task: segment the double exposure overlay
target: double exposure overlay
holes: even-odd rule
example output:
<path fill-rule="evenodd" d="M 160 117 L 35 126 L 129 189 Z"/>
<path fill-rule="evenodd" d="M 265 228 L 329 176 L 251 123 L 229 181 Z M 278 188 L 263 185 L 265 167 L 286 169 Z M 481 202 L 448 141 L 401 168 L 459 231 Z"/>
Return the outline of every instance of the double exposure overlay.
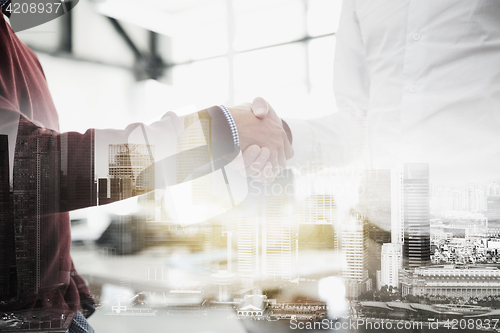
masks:
<path fill-rule="evenodd" d="M 65 13 L 46 13 L 51 1 L 0 1 L 3 11 L 0 20 L 0 332 L 253 332 L 423 332 L 455 330 L 470 332 L 500 332 L 500 24 L 500 3 L 496 0 L 180 0 L 112 0 L 64 1 Z M 8 11 L 19 5 L 17 16 Z"/>

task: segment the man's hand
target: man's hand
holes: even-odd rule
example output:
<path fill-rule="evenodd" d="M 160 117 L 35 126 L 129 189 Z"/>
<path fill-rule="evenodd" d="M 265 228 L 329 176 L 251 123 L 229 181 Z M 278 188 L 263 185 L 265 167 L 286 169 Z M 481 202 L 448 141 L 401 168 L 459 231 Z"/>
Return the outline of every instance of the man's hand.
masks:
<path fill-rule="evenodd" d="M 270 145 L 271 141 L 268 143 L 259 143 L 254 139 L 251 146 L 244 146 L 241 142 L 241 133 L 240 128 L 237 123 L 238 130 L 240 134 L 240 146 L 243 153 L 244 164 L 246 168 L 244 172 L 248 176 L 252 176 L 252 178 L 261 181 L 266 181 L 271 182 L 280 171 L 286 167 L 286 160 L 292 157 L 294 153 L 290 141 L 291 140 L 283 129 L 283 123 L 274 110 L 263 98 L 257 97 L 250 106 L 251 110 L 254 114 L 249 113 L 254 119 L 261 120 L 265 128 L 261 128 L 256 134 L 262 132 L 261 130 L 271 130 L 275 132 L 267 134 L 271 137 L 278 135 L 282 138 L 282 144 L 274 145 Z M 237 109 L 242 108 L 247 110 L 249 103 L 235 108 Z M 267 123 L 270 121 L 279 127 L 274 128 Z M 276 148 L 276 154 L 273 154 L 271 146 Z M 252 141 L 250 136 L 248 142 Z M 234 118 L 233 111 L 230 110 Z M 242 127 L 245 128 L 244 122 Z"/>
<path fill-rule="evenodd" d="M 252 104 L 246 103 L 235 107 L 229 108 L 229 110 L 235 122 L 238 132 L 241 150 L 244 150 L 251 145 L 256 145 L 262 148 L 267 148 L 270 154 L 269 159 L 272 163 L 281 159 L 280 154 L 284 154 L 284 149 L 285 145 L 288 141 L 287 136 L 282 126 L 271 119 L 267 117 L 261 118 L 257 118 L 252 112 Z"/>
<path fill-rule="evenodd" d="M 273 170 L 273 164 L 269 161 L 270 155 L 269 149 L 265 147 L 263 148 L 256 145 L 252 145 L 245 150 L 242 156 L 244 162 L 245 168 L 242 172 L 246 176 L 252 176 L 253 179 L 265 182 L 272 182 L 275 178 L 275 174 Z"/>
<path fill-rule="evenodd" d="M 285 128 L 284 123 L 280 117 L 277 114 L 270 104 L 261 97 L 254 98 L 252 105 L 252 111 L 254 112 L 255 116 L 262 119 L 266 117 L 269 118 L 280 125 L 283 128 Z M 294 154 L 294 151 L 291 145 L 292 140 L 291 133 L 287 133 L 287 140 L 285 144 L 284 149 L 285 160 L 292 158 Z"/>

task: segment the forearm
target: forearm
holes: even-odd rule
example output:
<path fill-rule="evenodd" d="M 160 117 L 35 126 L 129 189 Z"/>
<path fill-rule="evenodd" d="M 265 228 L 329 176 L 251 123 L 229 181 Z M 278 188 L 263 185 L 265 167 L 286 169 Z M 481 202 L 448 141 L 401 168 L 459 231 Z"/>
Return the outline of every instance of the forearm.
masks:
<path fill-rule="evenodd" d="M 82 134 L 77 132 L 59 133 L 36 125 L 20 114 L 2 112 L 2 119 L 9 119 L 10 124 L 1 128 L 3 133 L 9 134 L 8 139 L 11 153 L 10 161 L 15 195 L 43 195 L 48 199 L 42 210 L 46 213 L 66 211 L 107 203 L 146 193 L 159 187 L 171 184 L 163 179 L 155 179 L 159 175 L 167 175 L 177 183 L 181 182 L 198 169 L 202 169 L 225 157 L 235 155 L 235 146 L 228 123 L 219 108 L 214 107 L 180 118 L 170 111 L 159 121 L 149 125 L 139 123 L 130 125 L 125 130 L 99 129 L 91 129 Z M 170 160 L 168 164 L 158 164 L 171 167 L 160 173 L 155 171 L 155 164 L 166 159 Z"/>

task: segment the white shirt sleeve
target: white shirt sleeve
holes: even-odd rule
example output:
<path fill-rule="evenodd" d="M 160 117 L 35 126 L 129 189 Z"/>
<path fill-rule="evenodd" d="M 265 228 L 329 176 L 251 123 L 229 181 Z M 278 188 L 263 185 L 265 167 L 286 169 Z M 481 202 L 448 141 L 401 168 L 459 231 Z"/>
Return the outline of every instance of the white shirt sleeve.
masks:
<path fill-rule="evenodd" d="M 367 60 L 360 27 L 357 15 L 355 9 L 355 0 L 344 0 L 338 31 L 336 34 L 336 48 L 334 68 L 334 88 L 338 109 L 340 113 L 346 112 L 358 119 L 366 117 L 369 106 L 369 101 L 370 77 L 367 67 Z"/>
<path fill-rule="evenodd" d="M 362 37 L 356 13 L 354 0 L 344 0 L 339 28 L 336 38 L 336 48 L 334 72 L 334 87 L 338 111 L 328 116 L 309 120 L 285 119 L 291 130 L 293 137 L 293 146 L 295 150 L 295 157 L 290 161 L 291 165 L 301 169 L 305 167 L 311 171 L 319 171 L 324 167 L 337 166 L 345 164 L 362 163 L 366 162 L 366 135 L 365 130 L 366 117 L 369 105 L 369 77 Z"/>

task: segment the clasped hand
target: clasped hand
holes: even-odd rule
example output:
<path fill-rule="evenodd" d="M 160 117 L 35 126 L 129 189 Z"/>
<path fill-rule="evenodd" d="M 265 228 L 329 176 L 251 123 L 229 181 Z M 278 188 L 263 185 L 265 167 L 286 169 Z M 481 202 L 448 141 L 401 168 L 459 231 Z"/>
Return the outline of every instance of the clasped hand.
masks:
<path fill-rule="evenodd" d="M 263 98 L 258 97 L 251 103 L 246 103 L 229 109 L 237 127 L 240 143 L 240 148 L 243 152 L 242 156 L 244 163 L 244 169 L 239 170 L 245 175 L 259 181 L 272 182 L 275 178 L 286 166 L 286 160 L 293 157 L 294 151 L 289 138 L 283 127 L 283 123 L 274 110 Z"/>

